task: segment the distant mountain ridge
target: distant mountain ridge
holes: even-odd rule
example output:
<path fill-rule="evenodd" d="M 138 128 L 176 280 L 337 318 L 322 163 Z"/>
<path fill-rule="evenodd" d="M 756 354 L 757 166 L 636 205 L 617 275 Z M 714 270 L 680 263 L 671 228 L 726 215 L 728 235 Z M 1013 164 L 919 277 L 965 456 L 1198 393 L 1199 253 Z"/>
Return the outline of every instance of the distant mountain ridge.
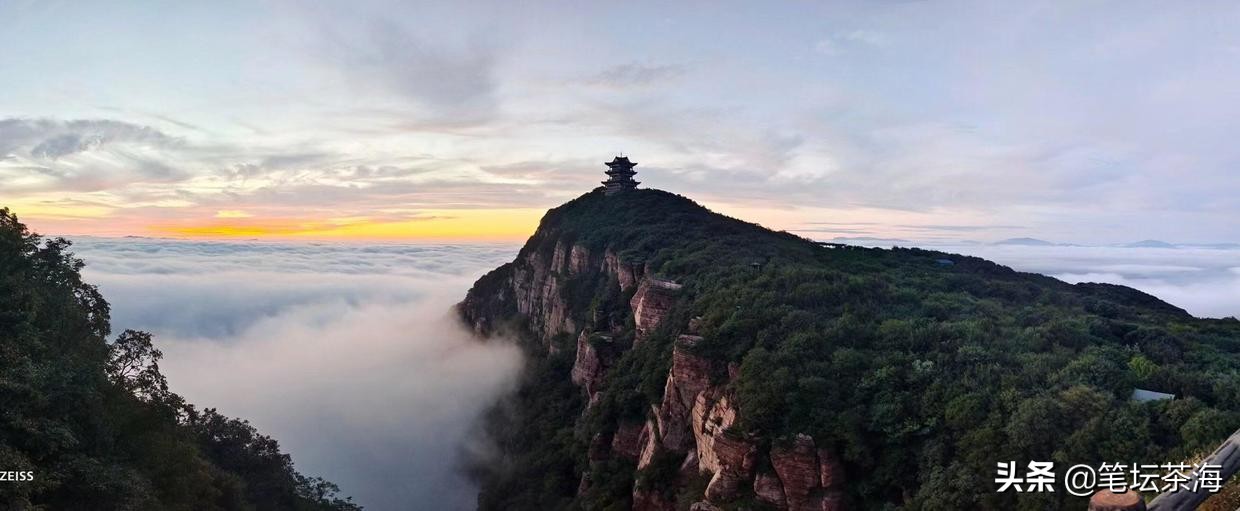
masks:
<path fill-rule="evenodd" d="M 1163 241 L 1157 240 L 1148 240 L 1143 240 L 1122 245 L 1127 248 L 1165 248 L 1172 249 L 1177 248 L 1177 245 Z"/>
<path fill-rule="evenodd" d="M 1008 245 L 1031 246 L 1056 246 L 1057 244 L 1042 240 L 1033 238 L 1023 237 L 1021 238 L 1012 238 L 1003 240 L 995 243 L 995 245 Z"/>

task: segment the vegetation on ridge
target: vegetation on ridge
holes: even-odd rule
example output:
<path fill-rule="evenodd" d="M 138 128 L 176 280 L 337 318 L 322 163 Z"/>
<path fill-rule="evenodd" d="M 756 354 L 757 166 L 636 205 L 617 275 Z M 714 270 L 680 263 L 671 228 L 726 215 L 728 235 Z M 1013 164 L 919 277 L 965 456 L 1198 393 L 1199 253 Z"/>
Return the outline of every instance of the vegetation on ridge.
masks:
<path fill-rule="evenodd" d="M 663 393 L 673 339 L 693 316 L 703 318 L 697 354 L 739 366 L 739 378 L 732 384 L 740 402 L 740 432 L 757 440 L 761 452 L 799 432 L 808 434 L 843 457 L 852 506 L 865 509 L 1047 509 L 1084 506 L 1066 493 L 995 493 L 995 462 L 1053 461 L 1058 464 L 1159 463 L 1179 461 L 1211 449 L 1240 424 L 1240 320 L 1200 319 L 1137 290 L 1104 284 L 1070 284 L 1045 276 L 1020 272 L 977 258 L 916 249 L 834 248 L 710 212 L 690 200 L 657 190 L 637 190 L 606 197 L 597 189 L 548 212 L 520 254 L 551 253 L 558 242 L 586 246 L 594 255 L 613 250 L 623 262 L 645 264 L 652 273 L 684 284 L 680 305 L 650 338 L 624 354 L 607 376 L 600 402 L 579 422 L 583 404 L 568 376 L 573 354 L 569 335 L 551 341 L 562 350 L 551 354 L 533 332 L 524 332 L 533 363 L 495 433 L 505 454 L 504 470 L 485 473 L 480 505 L 483 509 L 627 509 L 634 477 L 632 464 L 617 460 L 591 465 L 586 459 L 590 438 L 626 422 L 640 421 Z M 630 318 L 628 299 L 604 274 L 574 276 L 562 289 L 581 325 L 593 318 Z M 522 327 L 512 305 L 485 299 L 501 296 L 518 258 L 479 280 L 470 294 L 479 310 Z M 680 499 L 700 496 L 701 487 L 675 487 L 663 477 L 637 476 L 643 483 Z M 1175 400 L 1138 403 L 1129 399 L 1135 387 L 1176 394 Z M 577 497 L 577 475 L 590 472 L 591 490 Z M 631 318 L 616 343 L 631 343 Z"/>
<path fill-rule="evenodd" d="M 79 271 L 84 263 L 68 252 L 69 242 L 63 239 L 45 239 L 31 232 L 7 209 L 0 209 L 0 470 L 31 473 L 33 481 L 0 483 L 0 509 L 97 510 L 355 510 L 361 508 L 337 496 L 333 483 L 299 474 L 274 440 L 259 433 L 245 421 L 224 417 L 212 409 L 198 410 L 170 391 L 157 363 L 161 356 L 148 333 L 125 330 L 110 344 L 109 306 L 95 286 L 82 282 Z"/>

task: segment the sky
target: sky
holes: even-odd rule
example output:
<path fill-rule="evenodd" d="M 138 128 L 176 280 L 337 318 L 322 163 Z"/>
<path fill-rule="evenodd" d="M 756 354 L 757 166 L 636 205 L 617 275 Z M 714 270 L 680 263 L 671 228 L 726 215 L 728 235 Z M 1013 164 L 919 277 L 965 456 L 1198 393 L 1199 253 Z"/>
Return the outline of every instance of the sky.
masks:
<path fill-rule="evenodd" d="M 643 185 L 684 194 L 720 212 L 814 237 L 894 237 L 945 242 L 1029 236 L 1061 242 L 1106 244 L 1148 239 L 1193 243 L 1240 242 L 1240 144 L 1235 144 L 1240 101 L 1240 5 L 1230 2 L 915 2 L 313 2 L 77 2 L 6 0 L 0 3 L 0 205 L 10 207 L 36 230 L 53 234 L 192 238 L 515 241 L 529 235 L 543 211 L 598 186 L 605 161 L 622 152 L 633 157 Z"/>

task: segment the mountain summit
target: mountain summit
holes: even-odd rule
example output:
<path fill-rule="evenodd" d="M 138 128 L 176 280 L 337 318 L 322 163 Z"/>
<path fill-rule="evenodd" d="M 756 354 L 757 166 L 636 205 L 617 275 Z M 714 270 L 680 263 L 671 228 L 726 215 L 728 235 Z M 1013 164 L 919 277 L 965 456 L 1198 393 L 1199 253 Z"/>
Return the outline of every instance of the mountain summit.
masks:
<path fill-rule="evenodd" d="M 481 335 L 504 332 L 519 339 L 531 362 L 511 398 L 491 414 L 489 426 L 503 456 L 481 467 L 481 509 L 873 509 L 933 509 L 1084 508 L 1083 499 L 1063 493 L 995 492 L 996 463 L 1038 460 L 1091 464 L 1122 459 L 1162 463 L 1209 451 L 1233 430 L 1240 408 L 1240 321 L 1200 319 L 1141 291 L 1107 284 L 1070 284 L 1042 275 L 1018 272 L 982 259 L 917 249 L 881 249 L 826 245 L 717 214 L 683 197 L 648 188 L 608 195 L 601 187 L 548 212 L 515 259 L 480 278 L 457 307 L 463 319 Z M 1129 399 L 1135 387 L 1174 395 L 1176 399 L 1139 403 Z"/>

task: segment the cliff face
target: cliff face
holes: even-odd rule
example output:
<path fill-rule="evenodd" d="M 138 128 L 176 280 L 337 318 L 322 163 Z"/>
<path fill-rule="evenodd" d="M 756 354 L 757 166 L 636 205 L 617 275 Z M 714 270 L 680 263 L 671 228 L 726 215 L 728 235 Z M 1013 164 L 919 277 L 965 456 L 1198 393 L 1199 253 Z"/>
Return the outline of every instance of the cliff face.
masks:
<path fill-rule="evenodd" d="M 614 252 L 608 251 L 598 254 L 585 246 L 558 239 L 551 243 L 551 250 L 538 250 L 532 246 L 536 241 L 555 235 L 541 232 L 536 235 L 513 263 L 506 264 L 481 279 L 458 307 L 463 317 L 480 334 L 489 335 L 497 328 L 496 321 L 517 314 L 527 322 L 524 328 L 546 341 L 558 334 L 574 334 L 582 331 L 584 325 L 594 318 L 578 317 L 571 313 L 572 305 L 565 289 L 573 279 L 595 278 L 601 275 L 615 283 L 622 292 L 640 285 L 644 288 L 632 297 L 638 304 L 675 283 L 662 283 L 653 287 L 644 279 L 645 270 L 641 265 L 624 264 Z M 644 325 L 657 325 L 666 310 L 666 300 L 655 299 L 645 308 Z"/>
<path fill-rule="evenodd" d="M 1240 396 L 1212 389 L 1240 388 L 1240 321 L 1199 320 L 1142 292 L 1116 286 L 1071 285 L 1040 275 L 1022 273 L 976 258 L 921 250 L 830 247 L 712 213 L 684 198 L 653 190 L 631 190 L 611 196 L 595 191 L 549 211 L 515 259 L 479 279 L 459 307 L 462 318 L 480 335 L 503 331 L 520 340 L 532 362 L 504 413 L 514 417 L 497 427 L 502 460 L 482 484 L 481 509 L 589 509 L 626 507 L 639 510 L 769 508 L 784 510 L 1082 508 L 1067 495 L 997 494 L 989 487 L 996 461 L 1050 459 L 1087 460 L 1099 444 L 1134 450 L 1104 453 L 1117 460 L 1173 456 L 1218 441 L 1203 425 L 1240 412 Z M 1133 386 L 1177 394 L 1176 409 L 1129 404 Z M 1132 432 L 1098 427 L 1119 421 L 1167 433 L 1144 443 L 1130 441 Z"/>
<path fill-rule="evenodd" d="M 755 497 L 776 509 L 803 510 L 842 509 L 842 500 L 833 497 L 843 474 L 840 466 L 819 455 L 811 438 L 799 435 L 793 450 L 758 449 L 771 441 L 742 434 L 733 427 L 744 411 L 737 408 L 731 385 L 738 369 L 695 354 L 692 349 L 704 339 L 698 332 L 699 317 L 680 324 L 666 324 L 673 309 L 681 302 L 685 284 L 663 276 L 656 276 L 643 264 L 628 261 L 612 250 L 591 248 L 545 224 L 529 241 L 516 260 L 481 278 L 458 307 L 463 318 L 480 334 L 490 334 L 501 328 L 505 320 L 520 320 L 519 329 L 538 344 L 535 349 L 554 355 L 564 348 L 552 340 L 561 335 L 576 339 L 567 355 L 574 361 L 568 378 L 584 394 L 586 406 L 579 428 L 590 428 L 583 420 L 595 404 L 618 360 L 662 327 L 675 338 L 667 363 L 662 396 L 640 420 L 624 419 L 610 426 L 607 433 L 584 433 L 590 437 L 585 457 L 594 465 L 616 459 L 634 463 L 634 479 L 659 461 L 677 466 L 669 480 L 655 482 L 658 492 L 635 483 L 631 496 L 633 510 L 676 510 L 667 488 L 683 492 L 693 479 L 707 481 L 695 500 L 695 509 L 709 509 L 747 497 Z M 583 305 L 611 292 L 619 317 Z M 583 473 L 577 492 L 583 493 L 595 482 Z M 583 287 L 593 293 L 573 297 L 574 287 Z"/>

